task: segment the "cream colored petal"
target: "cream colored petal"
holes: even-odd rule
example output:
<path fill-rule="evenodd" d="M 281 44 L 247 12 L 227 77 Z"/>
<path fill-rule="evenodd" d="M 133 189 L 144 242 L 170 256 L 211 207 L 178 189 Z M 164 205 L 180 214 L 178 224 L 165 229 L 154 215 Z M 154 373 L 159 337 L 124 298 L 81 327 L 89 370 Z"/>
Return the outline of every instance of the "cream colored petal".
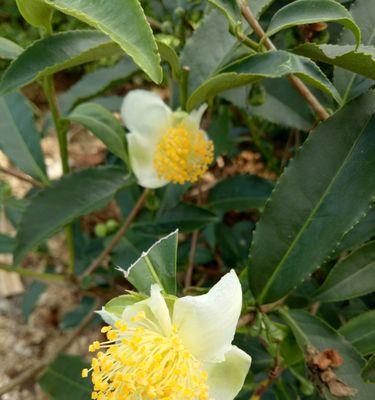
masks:
<path fill-rule="evenodd" d="M 138 133 L 131 133 L 126 135 L 131 166 L 136 177 L 140 185 L 146 188 L 160 188 L 168 183 L 166 180 L 159 178 L 154 166 L 155 145 L 152 141 L 148 141 L 145 137 Z"/>
<path fill-rule="evenodd" d="M 170 119 L 172 113 L 170 109 L 157 94 L 144 90 L 137 89 L 130 92 L 125 96 L 121 109 L 121 116 L 126 126 L 130 132 L 137 132 L 148 137 L 149 140 L 154 140 L 160 136 L 160 135 L 170 123 Z"/>
<path fill-rule="evenodd" d="M 113 326 L 118 319 L 119 321 L 119 318 L 114 314 L 107 311 L 106 311 L 104 307 L 102 307 L 102 309 L 96 312 L 103 320 L 106 324 Z"/>
<path fill-rule="evenodd" d="M 215 362 L 224 360 L 224 355 L 230 350 L 232 340 L 233 340 L 242 305 L 242 291 L 240 283 L 236 274 L 233 270 L 221 279 L 207 294 L 193 297 L 191 296 L 184 297 L 176 300 L 173 313 L 173 323 L 177 326 L 180 337 L 187 348 L 200 360 L 204 362 Z"/>
<path fill-rule="evenodd" d="M 198 109 L 194 110 L 189 114 L 188 119 L 199 127 L 204 114 L 208 107 L 206 103 L 204 104 L 202 104 Z"/>
<path fill-rule="evenodd" d="M 169 311 L 165 300 L 161 294 L 161 289 L 159 285 L 155 284 L 151 286 L 150 297 L 146 301 L 155 318 L 158 322 L 162 329 L 165 336 L 170 336 L 172 332 L 172 325 Z"/>
<path fill-rule="evenodd" d="M 216 400 L 233 400 L 240 391 L 243 385 L 251 364 L 251 357 L 246 353 L 235 346 L 233 346 L 225 355 L 225 360 L 220 363 L 206 364 L 204 367 L 208 374 L 208 384 L 210 397 Z"/>

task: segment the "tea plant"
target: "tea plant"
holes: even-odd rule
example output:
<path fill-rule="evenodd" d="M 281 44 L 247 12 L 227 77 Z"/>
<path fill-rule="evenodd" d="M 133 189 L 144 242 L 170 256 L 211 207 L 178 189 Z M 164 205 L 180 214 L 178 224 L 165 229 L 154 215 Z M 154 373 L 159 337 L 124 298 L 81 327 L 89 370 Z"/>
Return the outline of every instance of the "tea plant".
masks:
<path fill-rule="evenodd" d="M 0 396 L 34 378 L 52 399 L 250 399 L 371 399 L 373 390 L 375 338 L 374 292 L 375 286 L 375 215 L 373 206 L 375 190 L 375 2 L 364 0 L 235 0 L 148 0 L 17 0 L 18 11 L 40 37 L 25 48 L 8 37 L 0 38 L 0 57 L 8 62 L 0 83 L 0 146 L 15 168 L 1 167 L 1 171 L 33 186 L 24 198 L 16 198 L 5 182 L 1 187 L 1 211 L 17 233 L 14 237 L 1 233 L 0 251 L 13 254 L 13 265 L 0 264 L 0 269 L 44 284 L 30 285 L 24 297 L 34 305 L 47 286 L 69 286 L 82 301 L 78 308 L 64 316 L 59 326 L 70 331 L 56 352 L 0 389 Z M 78 126 L 89 131 L 106 147 L 107 155 L 101 166 L 74 168 L 70 146 L 73 130 Z M 91 343 L 89 350 L 96 353 L 92 359 L 64 354 L 92 321 L 96 309 L 107 325 L 97 329 L 108 338 Z M 61 177 L 50 179 L 41 145 L 42 137 L 56 134 L 61 163 Z M 86 73 L 65 91 L 56 92 L 57 75 L 84 64 Z M 43 112 L 20 90 L 31 84 L 42 89 L 49 109 Z M 56 260 L 49 252 L 47 241 L 63 232 L 67 259 Z M 88 228 L 83 225 L 95 211 L 114 206 L 120 216 L 101 219 Z M 265 173 L 261 176 L 249 161 L 259 153 Z M 35 259 L 49 261 L 45 271 L 35 264 Z M 56 23 L 63 14 L 72 30 Z"/>

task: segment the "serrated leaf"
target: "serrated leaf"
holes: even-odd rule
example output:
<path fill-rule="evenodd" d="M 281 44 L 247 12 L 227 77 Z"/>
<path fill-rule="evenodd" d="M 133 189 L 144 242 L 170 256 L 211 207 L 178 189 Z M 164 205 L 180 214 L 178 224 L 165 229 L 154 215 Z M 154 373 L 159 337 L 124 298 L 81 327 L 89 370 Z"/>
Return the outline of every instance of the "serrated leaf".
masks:
<path fill-rule="evenodd" d="M 375 3 L 364 0 L 357 0 L 350 6 L 350 13 L 360 28 L 362 33 L 362 44 L 366 46 L 375 46 Z M 373 80 L 368 79 L 364 77 L 337 67 L 336 66 L 334 73 L 334 83 L 343 98 L 344 103 L 360 95 L 368 90 L 374 84 Z M 343 31 L 342 35 L 338 42 L 339 45 L 353 45 L 354 43 L 353 37 L 347 31 Z"/>
<path fill-rule="evenodd" d="M 356 389 L 357 393 L 354 398 L 357 400 L 367 400 L 372 397 L 373 390 L 371 386 L 366 384 L 361 377 L 361 371 L 365 363 L 365 361 L 351 346 L 347 341 L 332 328 L 320 319 L 304 311 L 295 310 L 285 311 L 281 312 L 282 317 L 286 323 L 290 326 L 302 351 L 306 352 L 308 345 L 312 345 L 319 351 L 323 351 L 327 349 L 333 349 L 338 352 L 344 360 L 343 364 L 334 370 L 335 373 L 340 380 L 350 387 Z M 331 400 L 338 399 L 324 389 L 324 397 Z"/>
<path fill-rule="evenodd" d="M 341 24 L 348 29 L 351 30 L 356 40 L 357 46 L 361 43 L 361 32 L 351 15 L 344 7 L 333 0 L 298 0 L 285 6 L 273 15 L 267 30 L 267 36 L 271 36 L 284 29 L 299 25 L 324 22 L 335 22 Z"/>
<path fill-rule="evenodd" d="M 356 223 L 343 237 L 340 241 L 334 252 L 334 255 L 337 255 L 345 251 L 351 250 L 355 247 L 360 245 L 375 236 L 374 228 L 375 224 L 375 207 L 371 206 L 370 208 Z"/>
<path fill-rule="evenodd" d="M 325 45 L 319 45 L 312 43 L 306 43 L 299 46 L 292 51 L 295 53 L 310 58 L 314 60 L 338 66 L 342 68 L 364 76 L 374 80 L 375 78 L 375 47 L 371 46 L 359 46 L 357 50 L 353 50 L 353 47 L 349 45 L 333 45 L 329 44 Z"/>
<path fill-rule="evenodd" d="M 162 70 L 160 64 L 160 58 L 155 40 L 143 10 L 138 0 L 96 0 L 94 4 L 91 0 L 82 0 L 78 1 L 68 0 L 42 0 L 46 3 L 66 14 L 73 16 L 95 27 L 107 35 L 123 49 L 134 61 L 138 65 L 147 73 L 154 82 L 159 83 L 162 81 Z"/>
<path fill-rule="evenodd" d="M 139 70 L 138 66 L 129 58 L 125 57 L 114 66 L 101 68 L 87 74 L 75 84 L 69 88 L 66 92 L 59 96 L 59 100 L 60 108 L 63 114 L 67 113 L 76 105 L 86 100 L 88 100 L 100 94 L 114 86 L 125 81 L 131 77 L 135 72 Z"/>
<path fill-rule="evenodd" d="M 228 178 L 221 181 L 211 189 L 207 201 L 207 207 L 212 210 L 224 212 L 231 210 L 243 211 L 252 208 L 259 208 L 263 207 L 273 188 L 273 184 L 271 182 L 259 177 L 250 175 L 240 175 Z"/>
<path fill-rule="evenodd" d="M 347 323 L 341 327 L 340 326 L 339 333 L 341 334 L 363 355 L 367 355 L 375 352 L 375 310 L 367 312 L 352 319 Z"/>
<path fill-rule="evenodd" d="M 13 93 L 0 98 L 0 148 L 12 161 L 16 165 L 27 174 L 44 183 L 48 183 L 48 179 L 46 175 L 44 160 L 40 144 L 40 135 L 36 130 L 31 109 L 25 98 L 20 93 Z"/>
<path fill-rule="evenodd" d="M 72 393 L 74 393 L 74 400 L 87 400 L 91 399 L 92 387 L 90 380 L 81 378 L 81 371 L 88 366 L 81 357 L 63 354 L 62 354 L 50 365 L 49 365 L 39 381 L 39 383 L 45 393 L 49 394 L 53 400 L 72 400 Z"/>
<path fill-rule="evenodd" d="M 64 226 L 80 216 L 88 213 L 103 206 L 112 199 L 116 192 L 130 183 L 129 178 L 126 178 L 122 169 L 115 167 L 101 167 L 84 170 L 67 175 L 58 181 L 54 182 L 52 186 L 38 192 L 35 196 L 31 198 L 29 204 L 23 214 L 21 222 L 18 229 L 17 238 L 17 246 L 14 253 L 16 265 L 20 262 L 29 250 L 36 246 L 64 227 Z"/>
<path fill-rule="evenodd" d="M 317 294 L 316 298 L 323 302 L 338 301 L 344 300 L 360 296 L 375 291 L 375 240 L 368 243 L 356 250 L 347 257 L 336 264 L 319 290 Z"/>
<path fill-rule="evenodd" d="M 115 54 L 121 54 L 121 50 L 119 46 L 111 41 L 107 36 L 99 32 L 86 30 L 88 31 L 71 31 L 59 33 L 36 41 L 24 50 L 10 65 L 3 75 L 0 85 L 0 93 L 7 93 L 22 87 L 38 79 L 68 68 Z"/>
<path fill-rule="evenodd" d="M 16 58 L 22 53 L 23 49 L 22 47 L 15 43 L 3 37 L 0 37 L 0 58 L 11 60 Z"/>
<path fill-rule="evenodd" d="M 155 234 L 164 234 L 171 231 L 171 230 L 178 229 L 183 232 L 192 232 L 195 230 L 200 229 L 211 223 L 218 222 L 219 217 L 208 210 L 191 204 L 181 203 L 180 204 L 166 211 L 162 214 L 158 215 L 156 219 L 152 222 L 148 221 L 136 222 L 133 228 L 140 229 L 144 232 L 147 232 Z"/>
<path fill-rule="evenodd" d="M 69 115 L 67 119 L 74 122 L 79 123 L 88 129 L 106 145 L 110 151 L 116 155 L 126 163 L 128 162 L 128 158 L 126 148 L 126 142 L 124 129 L 123 129 L 118 121 L 113 114 L 103 107 L 97 104 L 89 103 L 84 103 L 75 108 Z"/>
<path fill-rule="evenodd" d="M 178 237 L 178 231 L 176 231 L 161 239 L 152 246 L 148 251 L 143 253 L 140 258 L 127 269 L 120 268 L 124 271 L 125 276 L 137 289 L 140 293 L 150 294 L 150 289 L 152 284 L 159 284 L 166 293 L 175 295 L 177 290 L 176 273 Z"/>
<path fill-rule="evenodd" d="M 362 215 L 374 195 L 373 177 L 375 173 L 375 137 L 373 133 L 375 126 L 375 93 L 371 92 L 355 100 L 340 110 L 328 120 L 318 126 L 289 165 L 277 184 L 257 226 L 251 250 L 249 275 L 251 289 L 261 303 L 274 301 L 284 296 L 300 283 L 319 266 L 340 239 Z M 346 189 L 350 185 L 351 191 Z"/>
<path fill-rule="evenodd" d="M 194 91 L 188 100 L 187 107 L 190 111 L 199 104 L 223 91 L 242 86 L 268 78 L 278 78 L 292 74 L 297 76 L 307 83 L 316 87 L 332 96 L 336 101 L 341 102 L 340 96 L 329 80 L 313 62 L 307 58 L 300 56 L 281 50 L 247 56 L 225 68 L 221 73 L 211 78 L 206 81 Z"/>

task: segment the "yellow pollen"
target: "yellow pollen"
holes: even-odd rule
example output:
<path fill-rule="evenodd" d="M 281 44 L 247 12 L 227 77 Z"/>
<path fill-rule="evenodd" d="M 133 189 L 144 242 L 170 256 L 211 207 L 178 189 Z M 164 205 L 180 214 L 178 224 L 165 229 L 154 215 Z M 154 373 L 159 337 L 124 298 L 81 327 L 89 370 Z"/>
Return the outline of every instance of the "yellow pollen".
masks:
<path fill-rule="evenodd" d="M 135 316 L 136 324 L 127 326 L 122 322 L 117 322 L 114 328 L 105 330 L 111 337 L 110 341 L 101 343 L 95 342 L 89 347 L 101 350 L 92 361 L 90 370 L 86 369 L 82 370 L 82 377 L 86 379 L 91 371 L 94 388 L 91 398 L 102 400 L 182 400 L 210 400 L 207 383 L 208 375 L 203 369 L 202 363 L 195 358 L 183 344 L 178 335 L 178 330 L 174 326 L 171 336 L 166 336 L 155 330 L 155 324 L 151 321 L 141 312 Z"/>
<path fill-rule="evenodd" d="M 196 182 L 207 170 L 214 157 L 214 151 L 213 142 L 207 139 L 204 132 L 198 129 L 192 129 L 182 123 L 174 127 L 169 127 L 158 144 L 154 159 L 154 166 L 159 176 L 170 182 L 182 184 L 186 182 Z"/>

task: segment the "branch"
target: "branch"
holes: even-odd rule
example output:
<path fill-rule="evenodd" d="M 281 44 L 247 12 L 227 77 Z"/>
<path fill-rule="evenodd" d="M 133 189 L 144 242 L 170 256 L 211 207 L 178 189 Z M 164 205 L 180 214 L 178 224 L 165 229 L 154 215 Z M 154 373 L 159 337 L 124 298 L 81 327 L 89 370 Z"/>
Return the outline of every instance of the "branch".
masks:
<path fill-rule="evenodd" d="M 185 277 L 185 288 L 191 287 L 194 268 L 196 251 L 199 232 L 197 229 L 196 231 L 194 231 L 192 235 L 191 246 L 189 254 L 189 262 L 187 271 Z"/>
<path fill-rule="evenodd" d="M 81 282 L 87 276 L 94 272 L 102 263 L 104 259 L 108 256 L 124 235 L 140 211 L 146 200 L 149 193 L 149 189 L 145 189 L 132 210 L 123 224 L 111 241 L 106 248 L 90 265 L 85 272 L 81 275 L 80 280 Z"/>
<path fill-rule="evenodd" d="M 43 188 L 44 186 L 43 184 L 29 176 L 18 171 L 13 169 L 9 168 L 0 167 L 0 172 L 17 178 L 22 181 L 26 182 L 34 186 L 39 188 Z"/>
<path fill-rule="evenodd" d="M 94 316 L 93 311 L 97 308 L 99 304 L 98 300 L 97 300 L 91 312 L 87 315 L 79 326 L 69 335 L 66 338 L 56 349 L 54 353 L 30 368 L 21 373 L 19 376 L 9 383 L 0 388 L 0 396 L 1 396 L 17 387 L 33 378 L 38 375 L 50 364 L 56 359 L 58 355 L 66 350 L 73 342 L 84 330 L 90 323 Z"/>
<path fill-rule="evenodd" d="M 319 101 L 302 81 L 297 77 L 291 74 L 288 78 L 294 86 L 305 99 L 308 103 L 313 109 L 321 120 L 327 120 L 330 116 L 329 114 Z M 273 51 L 278 50 L 273 43 L 266 35 L 263 29 L 253 14 L 247 3 L 244 2 L 244 0 L 238 0 L 239 6 L 241 10 L 242 14 L 250 26 L 261 40 L 264 44 L 267 49 Z"/>
<path fill-rule="evenodd" d="M 57 283 L 65 281 L 65 276 L 58 274 L 41 273 L 28 269 L 19 267 L 15 267 L 7 265 L 1 265 L 0 263 L 0 270 L 3 270 L 7 272 L 12 272 L 41 281 Z"/>

